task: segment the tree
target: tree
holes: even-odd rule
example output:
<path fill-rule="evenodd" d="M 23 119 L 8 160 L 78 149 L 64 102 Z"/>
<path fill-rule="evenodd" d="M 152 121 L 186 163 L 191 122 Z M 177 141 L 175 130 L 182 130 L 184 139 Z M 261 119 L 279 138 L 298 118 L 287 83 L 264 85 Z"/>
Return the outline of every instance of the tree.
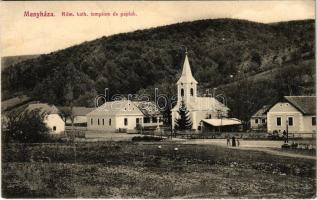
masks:
<path fill-rule="evenodd" d="M 46 140 L 48 136 L 50 130 L 43 121 L 48 113 L 42 112 L 38 109 L 33 110 L 17 111 L 12 111 L 8 114 L 7 118 L 5 134 L 5 142 L 11 141 L 27 143 L 42 142 Z"/>
<path fill-rule="evenodd" d="M 191 120 L 189 116 L 189 111 L 188 111 L 186 106 L 183 100 L 181 103 L 181 105 L 178 111 L 179 116 L 180 117 L 175 120 L 175 129 L 180 131 L 189 130 L 192 128 L 192 124 Z"/>
<path fill-rule="evenodd" d="M 69 107 L 62 107 L 60 108 L 59 109 L 59 113 L 58 113 L 65 123 L 66 125 L 67 119 L 70 119 L 72 122 L 72 118 L 74 118 L 72 113 L 72 109 Z"/>

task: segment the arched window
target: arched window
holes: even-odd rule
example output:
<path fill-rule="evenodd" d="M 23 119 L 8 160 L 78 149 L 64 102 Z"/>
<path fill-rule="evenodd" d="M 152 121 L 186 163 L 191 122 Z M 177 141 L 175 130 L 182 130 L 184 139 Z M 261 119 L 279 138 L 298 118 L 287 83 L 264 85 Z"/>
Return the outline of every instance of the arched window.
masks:
<path fill-rule="evenodd" d="M 184 96 L 184 89 L 181 89 L 181 96 Z"/>
<path fill-rule="evenodd" d="M 193 96 L 194 92 L 193 88 L 191 88 L 190 91 L 190 95 Z"/>

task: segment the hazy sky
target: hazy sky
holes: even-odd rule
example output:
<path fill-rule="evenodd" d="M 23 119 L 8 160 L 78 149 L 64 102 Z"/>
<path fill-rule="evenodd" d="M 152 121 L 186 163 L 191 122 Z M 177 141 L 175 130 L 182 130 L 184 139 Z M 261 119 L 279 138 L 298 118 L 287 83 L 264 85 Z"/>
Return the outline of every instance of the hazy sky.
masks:
<path fill-rule="evenodd" d="M 1 56 L 47 53 L 87 41 L 121 32 L 126 32 L 180 22 L 202 19 L 217 18 L 233 18 L 246 19 L 266 23 L 302 19 L 310 19 L 315 18 L 315 1 L 304 0 L 298 1 L 289 1 L 281 0 L 279 1 L 201 1 L 183 2 L 179 1 L 175 2 L 166 1 L 160 2 L 149 2 L 145 1 L 137 2 L 112 2 L 108 1 L 104 2 L 99 1 L 95 2 L 86 1 L 76 2 L 59 2 L 55 1 L 47 2 L 0 2 L 0 39 Z M 60 15 L 62 11 L 75 13 L 85 11 L 88 15 L 91 12 L 115 12 L 119 13 L 123 12 L 133 11 L 138 15 L 133 17 L 94 17 L 90 16 L 86 17 L 64 17 Z M 55 17 L 44 17 L 40 18 L 24 17 L 24 11 L 36 12 L 43 11 L 54 12 Z"/>

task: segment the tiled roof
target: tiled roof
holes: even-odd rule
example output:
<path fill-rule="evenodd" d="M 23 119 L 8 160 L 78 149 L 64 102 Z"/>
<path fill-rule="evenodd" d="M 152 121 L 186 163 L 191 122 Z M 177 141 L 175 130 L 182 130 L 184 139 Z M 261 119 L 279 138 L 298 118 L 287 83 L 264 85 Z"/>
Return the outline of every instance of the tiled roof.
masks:
<path fill-rule="evenodd" d="M 1 102 L 1 110 L 3 111 L 13 108 L 17 106 L 25 103 L 30 101 L 30 98 L 24 95 L 17 97 L 6 100 Z"/>
<path fill-rule="evenodd" d="M 265 105 L 260 109 L 253 115 L 251 116 L 254 117 L 262 117 L 266 116 L 266 113 L 271 106 L 267 105 Z"/>
<path fill-rule="evenodd" d="M 28 110 L 34 110 L 38 109 L 42 112 L 46 112 L 48 114 L 58 114 L 59 111 L 58 111 L 57 107 L 53 106 L 55 105 L 49 105 L 45 103 L 37 103 L 33 104 L 29 104 L 27 108 L 25 109 Z"/>
<path fill-rule="evenodd" d="M 154 115 L 159 115 L 160 113 L 155 103 L 154 102 L 142 101 L 134 101 L 133 103 L 136 105 L 145 116 Z"/>
<path fill-rule="evenodd" d="M 88 113 L 87 116 L 105 116 L 124 115 L 143 115 L 143 114 L 140 110 L 132 101 L 128 100 L 122 100 L 118 101 L 113 101 L 107 102 L 102 105 L 94 110 Z"/>
<path fill-rule="evenodd" d="M 306 115 L 316 115 L 316 96 L 285 96 L 284 99 L 294 106 L 296 108 L 301 112 Z"/>

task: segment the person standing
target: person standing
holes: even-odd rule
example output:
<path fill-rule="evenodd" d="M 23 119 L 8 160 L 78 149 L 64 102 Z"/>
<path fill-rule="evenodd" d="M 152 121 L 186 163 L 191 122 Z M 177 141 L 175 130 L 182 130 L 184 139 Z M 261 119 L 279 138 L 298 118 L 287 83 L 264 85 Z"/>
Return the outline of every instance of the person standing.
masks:
<path fill-rule="evenodd" d="M 230 146 L 230 139 L 228 135 L 227 138 L 227 146 Z"/>
<path fill-rule="evenodd" d="M 240 142 L 238 138 L 236 139 L 237 143 L 237 147 L 241 146 L 240 145 Z"/>
<path fill-rule="evenodd" d="M 236 140 L 234 136 L 232 138 L 232 146 L 235 147 L 236 145 Z"/>

